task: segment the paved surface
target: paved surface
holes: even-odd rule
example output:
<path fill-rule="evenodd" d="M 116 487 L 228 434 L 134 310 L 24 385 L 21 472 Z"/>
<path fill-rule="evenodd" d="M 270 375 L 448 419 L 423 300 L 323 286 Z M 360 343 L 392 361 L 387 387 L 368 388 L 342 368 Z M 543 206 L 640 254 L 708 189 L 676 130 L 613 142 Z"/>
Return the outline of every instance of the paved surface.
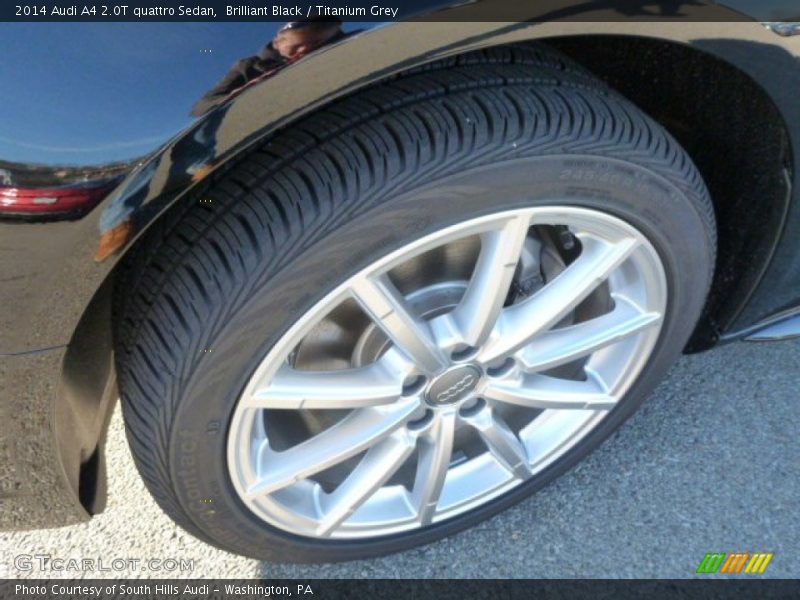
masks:
<path fill-rule="evenodd" d="M 10 576 L 58 577 L 59 573 L 19 572 L 13 567 L 13 557 L 22 554 L 49 554 L 56 558 L 148 559 L 153 558 L 194 559 L 194 576 L 222 577 L 690 577 L 706 552 L 775 552 L 766 576 L 800 577 L 800 479 L 800 385 L 800 342 L 764 345 L 737 344 L 702 355 L 683 358 L 640 412 L 585 462 L 533 498 L 470 531 L 421 549 L 375 560 L 320 566 L 265 564 L 227 554 L 204 545 L 171 524 L 149 497 L 132 464 L 118 414 L 114 418 L 109 446 L 110 496 L 108 510 L 88 524 L 64 529 L 0 535 L 0 568 Z M 139 570 L 105 573 L 109 576 L 148 577 L 158 574 Z M 188 571 L 170 576 L 192 576 Z"/>

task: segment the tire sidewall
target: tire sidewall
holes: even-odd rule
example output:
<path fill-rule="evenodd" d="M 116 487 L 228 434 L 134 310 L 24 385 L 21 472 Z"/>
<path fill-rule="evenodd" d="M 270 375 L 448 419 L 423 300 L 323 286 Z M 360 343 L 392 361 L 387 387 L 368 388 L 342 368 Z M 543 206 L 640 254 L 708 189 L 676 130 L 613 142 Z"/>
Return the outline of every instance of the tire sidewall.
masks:
<path fill-rule="evenodd" d="M 712 237 L 688 194 L 648 168 L 621 160 L 591 156 L 558 155 L 518 159 L 466 171 L 391 197 L 361 203 L 333 230 L 323 222 L 315 224 L 316 232 L 306 237 L 314 243 L 292 247 L 281 271 L 252 273 L 253 288 L 208 341 L 209 351 L 200 355 L 182 385 L 170 432 L 167 457 L 175 492 L 187 516 L 217 545 L 257 558 L 293 562 L 350 560 L 398 551 L 429 542 L 471 526 L 522 500 L 579 462 L 624 422 L 651 392 L 680 353 L 700 315 L 710 282 L 713 259 Z M 568 205 L 604 211 L 628 222 L 648 238 L 660 256 L 666 275 L 669 293 L 667 311 L 657 345 L 642 372 L 620 403 L 598 426 L 549 467 L 501 497 L 481 507 L 425 529 L 361 541 L 313 540 L 284 532 L 261 521 L 239 499 L 227 471 L 227 430 L 237 399 L 257 365 L 292 324 L 337 285 L 375 260 L 421 237 L 458 222 L 509 209 L 548 205 Z"/>

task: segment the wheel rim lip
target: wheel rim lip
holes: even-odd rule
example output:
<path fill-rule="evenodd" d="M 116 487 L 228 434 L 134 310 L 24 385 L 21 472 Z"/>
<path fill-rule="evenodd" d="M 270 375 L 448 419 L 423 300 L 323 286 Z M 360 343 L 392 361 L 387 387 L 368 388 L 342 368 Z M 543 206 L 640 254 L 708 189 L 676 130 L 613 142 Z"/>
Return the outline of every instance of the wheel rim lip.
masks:
<path fill-rule="evenodd" d="M 353 282 L 360 278 L 386 272 L 412 258 L 456 239 L 493 230 L 493 226 L 515 214 L 529 214 L 532 225 L 566 225 L 596 233 L 606 230 L 615 236 L 621 233 L 638 239 L 640 246 L 636 256 L 637 266 L 649 266 L 642 274 L 644 287 L 648 290 L 647 299 L 663 316 L 656 326 L 636 334 L 624 375 L 614 388 L 621 399 L 636 379 L 651 355 L 661 331 L 667 306 L 668 291 L 664 267 L 656 250 L 646 236 L 630 224 L 616 216 L 594 209 L 554 202 L 539 206 L 499 211 L 444 227 L 390 252 L 347 278 L 306 311 L 281 337 L 260 362 L 236 404 L 229 429 L 227 445 L 227 471 L 238 497 L 258 518 L 280 529 L 306 537 L 316 538 L 314 520 L 300 518 L 282 503 L 268 495 L 253 500 L 245 491 L 254 478 L 252 438 L 258 428 L 256 416 L 263 409 L 243 408 L 241 400 L 253 392 L 258 383 L 274 375 L 289 353 L 321 319 L 348 297 Z M 562 456 L 598 425 L 612 411 L 608 410 L 547 410 L 553 413 L 562 413 L 563 420 L 574 419 L 570 435 L 559 441 L 550 452 L 531 463 L 531 479 Z M 359 517 L 360 508 L 329 537 L 344 539 L 364 539 L 416 529 L 420 524 L 414 517 L 389 519 L 377 525 Z M 483 492 L 448 502 L 446 483 L 441 495 L 442 508 L 432 519 L 435 524 L 483 505 L 515 488 L 525 481 L 511 476 Z M 473 478 L 481 472 L 499 474 L 491 466 L 475 462 L 479 458 L 485 462 L 491 460 L 487 453 L 468 462 L 475 463 L 461 475 Z M 448 470 L 447 481 L 458 479 L 460 464 Z M 535 431 L 531 430 L 528 441 L 522 440 L 526 447 L 535 439 Z M 526 430 L 542 418 L 538 417 L 520 431 L 520 439 Z M 559 415 L 552 414 L 543 421 L 559 422 Z M 302 494 L 304 481 L 293 484 Z M 384 487 L 378 493 L 391 494 L 390 488 Z"/>

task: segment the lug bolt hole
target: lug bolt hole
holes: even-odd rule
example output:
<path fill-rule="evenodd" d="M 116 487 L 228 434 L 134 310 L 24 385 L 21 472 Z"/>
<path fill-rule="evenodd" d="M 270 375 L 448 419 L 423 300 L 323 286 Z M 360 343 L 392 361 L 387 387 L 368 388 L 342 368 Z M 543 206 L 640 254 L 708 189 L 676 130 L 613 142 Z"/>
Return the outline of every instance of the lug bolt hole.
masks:
<path fill-rule="evenodd" d="M 478 397 L 470 400 L 462 405 L 459 409 L 459 415 L 464 418 L 468 418 L 475 415 L 481 411 L 486 407 L 486 401 L 482 398 Z"/>
<path fill-rule="evenodd" d="M 419 431 L 424 429 L 430 424 L 433 419 L 434 413 L 432 409 L 426 409 L 425 414 L 421 417 L 408 423 L 407 428 L 412 431 Z"/>
<path fill-rule="evenodd" d="M 462 344 L 458 346 L 452 351 L 451 356 L 452 360 L 456 362 L 464 361 L 469 359 L 476 355 L 479 349 L 475 347 Z"/>
<path fill-rule="evenodd" d="M 503 361 L 493 366 L 487 368 L 486 372 L 489 377 L 501 377 L 509 373 L 515 366 L 515 362 L 513 358 L 508 358 Z"/>
<path fill-rule="evenodd" d="M 414 396 L 421 392 L 427 384 L 427 377 L 420 375 L 411 375 L 404 381 L 402 391 L 402 396 Z"/>

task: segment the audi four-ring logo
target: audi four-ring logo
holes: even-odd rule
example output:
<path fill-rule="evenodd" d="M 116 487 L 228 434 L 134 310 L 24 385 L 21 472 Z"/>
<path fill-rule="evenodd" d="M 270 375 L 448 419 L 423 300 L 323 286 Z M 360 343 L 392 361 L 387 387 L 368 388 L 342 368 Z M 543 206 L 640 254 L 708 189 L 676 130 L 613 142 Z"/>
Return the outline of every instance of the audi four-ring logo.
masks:
<path fill-rule="evenodd" d="M 456 397 L 462 392 L 468 389 L 477 381 L 477 377 L 473 373 L 468 373 L 457 382 L 436 396 L 436 402 L 443 403 L 447 402 Z"/>

